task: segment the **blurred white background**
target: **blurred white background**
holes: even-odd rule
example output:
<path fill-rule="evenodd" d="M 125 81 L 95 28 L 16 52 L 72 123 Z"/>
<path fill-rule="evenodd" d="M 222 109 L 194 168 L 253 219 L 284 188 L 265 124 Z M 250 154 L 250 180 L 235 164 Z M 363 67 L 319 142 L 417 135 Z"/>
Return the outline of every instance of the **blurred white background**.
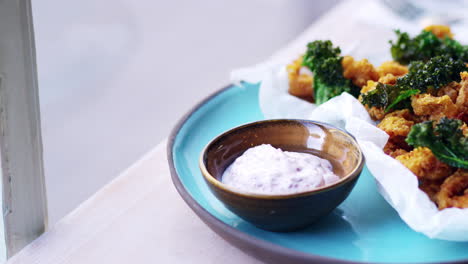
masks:
<path fill-rule="evenodd" d="M 230 70 L 238 67 L 247 66 L 260 62 L 291 40 L 339 0 L 256 0 L 222 1 L 209 0 L 195 1 L 184 0 L 170 1 L 94 0 L 73 1 L 43 0 L 33 2 L 41 106 L 45 167 L 49 204 L 50 224 L 54 223 L 132 164 L 167 136 L 179 118 L 200 100 L 228 83 Z"/>

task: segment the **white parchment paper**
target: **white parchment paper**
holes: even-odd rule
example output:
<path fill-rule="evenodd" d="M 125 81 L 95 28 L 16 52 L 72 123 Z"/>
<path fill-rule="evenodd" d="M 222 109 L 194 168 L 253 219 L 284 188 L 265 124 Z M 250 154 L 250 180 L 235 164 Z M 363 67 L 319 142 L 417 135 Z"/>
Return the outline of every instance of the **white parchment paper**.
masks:
<path fill-rule="evenodd" d="M 468 209 L 449 208 L 439 211 L 434 203 L 418 187 L 418 182 L 416 176 L 399 162 L 391 157 L 386 155 L 382 150 L 388 139 L 388 134 L 376 127 L 376 123 L 370 118 L 367 112 L 360 102 L 348 93 L 344 93 L 319 106 L 307 102 L 290 95 L 288 91 L 288 79 L 285 66 L 263 65 L 248 70 L 233 71 L 230 78 L 234 81 L 256 79 L 262 79 L 259 95 L 259 104 L 266 119 L 279 118 L 293 118 L 314 120 L 325 122 L 346 130 L 356 137 L 366 158 L 366 165 L 376 180 L 379 191 L 385 199 L 398 213 L 403 220 L 414 230 L 422 233 L 431 238 L 458 241 L 468 241 Z"/>

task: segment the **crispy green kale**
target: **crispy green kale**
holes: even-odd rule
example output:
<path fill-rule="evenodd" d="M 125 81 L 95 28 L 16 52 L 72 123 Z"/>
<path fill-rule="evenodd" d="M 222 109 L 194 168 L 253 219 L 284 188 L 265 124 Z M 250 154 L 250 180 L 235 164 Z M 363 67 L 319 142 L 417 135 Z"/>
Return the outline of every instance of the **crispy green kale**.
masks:
<path fill-rule="evenodd" d="M 311 71 L 315 71 L 326 59 L 331 58 L 340 58 L 341 49 L 338 47 L 335 48 L 330 40 L 322 41 L 318 40 L 308 44 L 306 53 L 303 59 L 303 65 L 308 67 Z"/>
<path fill-rule="evenodd" d="M 468 46 L 460 44 L 458 41 L 446 37 L 442 39 L 437 38 L 432 32 L 423 30 L 420 34 L 413 38 L 410 37 L 407 33 L 396 30 L 397 40 L 394 42 L 390 40 L 391 48 L 391 54 L 394 60 L 402 64 L 406 65 L 414 61 L 426 61 L 435 56 L 446 55 L 456 60 L 460 59 L 464 62 L 468 62 Z"/>
<path fill-rule="evenodd" d="M 401 109 L 410 108 L 410 97 L 415 94 L 428 92 L 430 90 L 438 89 L 454 81 L 457 82 L 461 81 L 460 72 L 467 71 L 468 68 L 462 60 L 455 60 L 447 55 L 442 56 L 437 56 L 432 58 L 426 63 L 419 61 L 414 62 L 410 65 L 410 69 L 408 74 L 397 79 L 397 83 L 393 86 L 379 83 L 375 89 L 365 94 L 362 94 L 362 103 L 371 107 L 374 106 L 379 108 L 383 108 L 387 112 L 393 109 Z"/>
<path fill-rule="evenodd" d="M 314 75 L 314 96 L 316 104 L 321 104 L 336 96 L 337 96 L 344 92 L 348 92 L 357 97 L 359 94 L 359 88 L 353 85 L 351 81 L 343 77 L 343 69 L 341 63 L 343 57 L 340 56 L 341 50 L 337 47 L 333 47 L 332 42 L 328 40 L 324 41 L 317 40 L 308 44 L 306 53 L 303 59 L 303 65 L 309 68 Z"/>
<path fill-rule="evenodd" d="M 463 124 L 462 120 L 450 119 L 443 117 L 434 128 L 433 121 L 428 121 L 421 123 L 412 126 L 411 130 L 406 139 L 406 142 L 410 145 L 416 147 L 428 147 L 439 160 L 446 163 L 451 166 L 461 168 L 468 169 L 468 139 L 464 136 L 462 131 L 460 128 Z"/>
<path fill-rule="evenodd" d="M 403 86 L 407 89 L 417 89 L 424 93 L 431 89 L 438 89 L 453 81 L 458 82 L 461 80 L 460 73 L 468 70 L 468 68 L 463 60 L 456 60 L 446 55 L 433 57 L 425 63 L 418 61 L 412 63 L 408 74 L 398 80 L 399 85 Z"/>
<path fill-rule="evenodd" d="M 410 108 L 411 105 L 409 99 L 413 95 L 420 93 L 418 89 L 405 89 L 397 84 L 393 85 L 378 83 L 375 89 L 369 92 L 362 95 L 362 103 L 371 107 L 376 106 L 374 107 L 385 109 L 385 113 L 393 109 L 405 109 Z"/>

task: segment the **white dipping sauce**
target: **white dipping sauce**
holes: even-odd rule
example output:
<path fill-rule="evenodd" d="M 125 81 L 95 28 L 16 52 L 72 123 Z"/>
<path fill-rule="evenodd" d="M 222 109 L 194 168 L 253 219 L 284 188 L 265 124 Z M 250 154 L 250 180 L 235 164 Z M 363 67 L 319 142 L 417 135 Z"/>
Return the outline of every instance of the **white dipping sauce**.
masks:
<path fill-rule="evenodd" d="M 268 144 L 263 144 L 247 150 L 228 167 L 223 174 L 222 179 L 223 183 L 245 193 L 280 195 L 298 193 L 312 190 L 336 182 L 341 178 L 333 173 L 333 167 L 329 161 L 310 154 L 304 153 L 283 151 L 275 148 Z"/>

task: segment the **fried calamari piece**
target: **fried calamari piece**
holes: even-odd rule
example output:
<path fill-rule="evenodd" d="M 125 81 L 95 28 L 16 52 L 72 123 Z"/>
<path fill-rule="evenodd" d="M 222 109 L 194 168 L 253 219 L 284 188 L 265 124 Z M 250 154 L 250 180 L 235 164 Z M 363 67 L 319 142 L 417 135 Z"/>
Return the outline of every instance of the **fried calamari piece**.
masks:
<path fill-rule="evenodd" d="M 395 85 L 397 81 L 397 77 L 394 75 L 390 73 L 389 73 L 384 76 L 380 77 L 378 81 L 379 82 L 384 84 Z"/>
<path fill-rule="evenodd" d="M 301 56 L 296 60 L 287 66 L 288 77 L 289 81 L 289 88 L 288 92 L 292 95 L 311 101 L 313 100 L 313 76 L 309 73 L 305 73 L 301 72 L 302 67 L 303 69 L 302 63 L 303 57 Z"/>
<path fill-rule="evenodd" d="M 432 32 L 436 37 L 442 39 L 446 37 L 453 38 L 453 34 L 451 31 L 450 27 L 445 25 L 430 25 L 426 27 L 423 30 Z"/>
<path fill-rule="evenodd" d="M 387 155 L 392 156 L 394 158 L 396 157 L 393 153 L 400 148 L 393 142 L 389 139 L 383 149 L 383 152 Z"/>
<path fill-rule="evenodd" d="M 391 116 L 398 117 L 399 117 L 412 121 L 416 123 L 420 122 L 420 118 L 412 113 L 409 109 L 400 109 L 402 110 L 397 110 L 389 113 L 385 116 L 388 117 L 393 117 Z"/>
<path fill-rule="evenodd" d="M 410 120 L 406 120 L 406 119 L 400 116 L 391 116 L 387 115 L 382 120 L 377 126 L 379 128 L 386 132 L 390 137 L 391 138 L 398 136 L 406 137 L 410 131 L 412 126 L 414 125 L 414 122 Z"/>
<path fill-rule="evenodd" d="M 366 104 L 365 108 L 368 112 L 370 116 L 373 120 L 381 120 L 385 117 L 385 113 L 384 109 L 380 108 L 374 106 L 369 108 Z"/>
<path fill-rule="evenodd" d="M 387 114 L 377 126 L 384 131 L 389 135 L 389 139 L 387 143 L 384 147 L 384 153 L 391 156 L 395 158 L 396 157 L 404 154 L 412 148 L 405 142 L 405 139 L 414 124 L 414 122 L 403 117 L 407 114 L 405 111 L 401 110 L 396 113 Z"/>
<path fill-rule="evenodd" d="M 419 116 L 428 116 L 430 120 L 438 120 L 443 117 L 452 118 L 456 117 L 458 113 L 457 107 L 452 101 L 449 96 L 445 95 L 440 97 L 436 97 L 429 94 L 419 94 L 411 97 L 411 104 L 413 108 L 414 113 Z"/>
<path fill-rule="evenodd" d="M 394 61 L 387 61 L 383 63 L 376 69 L 380 77 L 386 76 L 387 74 L 391 74 L 398 77 L 402 76 L 408 73 L 408 67 L 400 64 L 398 62 Z"/>
<path fill-rule="evenodd" d="M 344 56 L 341 63 L 343 68 L 343 75 L 346 79 L 350 79 L 356 86 L 361 87 L 367 84 L 367 81 L 370 80 L 377 81 L 379 78 L 379 74 L 371 63 L 366 59 L 359 61 L 354 60 L 354 58 L 350 56 Z"/>
<path fill-rule="evenodd" d="M 443 181 L 444 180 L 438 180 L 434 181 L 428 180 L 420 180 L 419 183 L 419 188 L 427 194 L 431 201 L 437 203 L 437 201 L 436 197 L 438 193 L 440 190 L 441 185 Z"/>
<path fill-rule="evenodd" d="M 436 96 L 440 97 L 445 95 L 449 96 L 452 101 L 452 102 L 456 103 L 457 97 L 461 86 L 459 83 L 455 82 L 452 82 L 447 85 L 437 90 L 436 91 Z"/>
<path fill-rule="evenodd" d="M 396 157 L 407 153 L 413 149 L 413 147 L 409 146 L 405 140 L 406 136 L 392 136 L 394 137 L 389 137 L 389 138 L 386 144 L 383 149 L 384 153 L 394 158 Z"/>
<path fill-rule="evenodd" d="M 384 153 L 394 158 L 395 158 L 398 156 L 408 153 L 408 151 L 403 148 L 402 147 L 400 144 L 402 142 L 397 142 L 393 141 L 395 140 L 389 139 L 383 149 Z M 405 146 L 408 147 L 408 145 Z"/>
<path fill-rule="evenodd" d="M 397 158 L 396 157 L 407 153 L 409 152 L 404 149 L 397 149 L 395 150 L 388 155 L 392 156 L 393 158 Z"/>
<path fill-rule="evenodd" d="M 440 209 L 452 207 L 463 208 L 468 208 L 468 170 L 459 169 L 452 175 L 445 180 L 441 186 L 440 190 L 436 196 L 437 203 Z"/>
<path fill-rule="evenodd" d="M 425 147 L 418 147 L 410 152 L 396 157 L 396 159 L 402 163 L 406 167 L 414 173 L 419 179 L 430 180 L 440 180 L 444 179 L 453 173 L 454 169 L 444 163 L 440 161 L 435 157 L 430 149 Z"/>

